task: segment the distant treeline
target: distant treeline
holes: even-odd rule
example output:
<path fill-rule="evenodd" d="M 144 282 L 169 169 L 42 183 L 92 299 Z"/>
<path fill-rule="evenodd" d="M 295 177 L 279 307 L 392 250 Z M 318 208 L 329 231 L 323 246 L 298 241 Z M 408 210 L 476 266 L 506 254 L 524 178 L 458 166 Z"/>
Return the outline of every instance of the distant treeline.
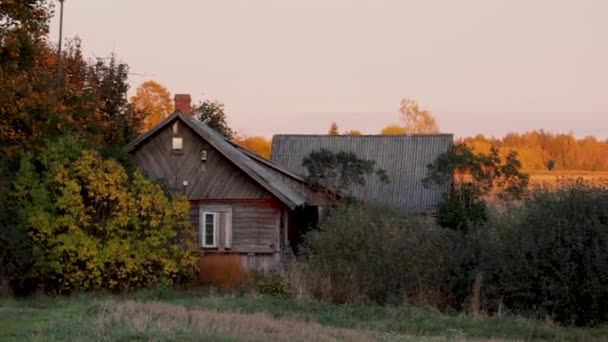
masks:
<path fill-rule="evenodd" d="M 498 146 L 502 154 L 512 150 L 516 151 L 524 169 L 529 170 L 574 170 L 597 171 L 608 171 L 608 141 L 601 141 L 594 137 L 586 137 L 582 139 L 577 139 L 571 134 L 555 134 L 541 130 L 522 133 L 510 133 L 502 138 L 490 138 L 480 135 L 460 140 L 478 152 L 487 153 L 492 145 Z"/>

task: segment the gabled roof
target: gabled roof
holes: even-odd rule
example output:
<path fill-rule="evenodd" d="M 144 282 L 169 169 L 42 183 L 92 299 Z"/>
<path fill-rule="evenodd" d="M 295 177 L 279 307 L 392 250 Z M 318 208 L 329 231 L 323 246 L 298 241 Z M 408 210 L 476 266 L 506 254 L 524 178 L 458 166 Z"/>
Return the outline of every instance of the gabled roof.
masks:
<path fill-rule="evenodd" d="M 137 147 L 151 137 L 158 131 L 175 120 L 181 120 L 231 162 L 244 172 L 288 207 L 293 209 L 306 203 L 306 194 L 297 191 L 287 185 L 285 181 L 278 177 L 276 173 L 280 168 L 267 161 L 262 162 L 262 158 L 235 145 L 205 124 L 189 115 L 185 115 L 176 111 L 147 132 L 143 134 L 127 145 L 126 148 L 129 153 L 133 152 Z M 293 175 L 295 181 L 301 181 L 300 177 Z M 287 170 L 281 174 L 291 177 Z"/>
<path fill-rule="evenodd" d="M 297 174 L 305 175 L 307 171 L 302 165 L 302 161 L 310 152 L 324 148 L 334 152 L 345 151 L 354 153 L 360 158 L 376 161 L 377 167 L 385 170 L 390 180 L 388 184 L 382 183 L 375 175 L 371 175 L 367 178 L 365 187 L 355 186 L 350 189 L 351 194 L 362 200 L 379 202 L 390 206 L 412 210 L 418 212 L 435 212 L 443 194 L 449 188 L 436 186 L 428 188 L 423 186 L 422 181 L 426 176 L 427 165 L 434 161 L 442 153 L 447 151 L 452 144 L 453 138 L 452 134 L 440 134 L 424 135 L 413 135 L 390 136 L 382 135 L 341 136 L 321 135 L 274 135 L 272 143 L 271 162 L 279 165 Z"/>

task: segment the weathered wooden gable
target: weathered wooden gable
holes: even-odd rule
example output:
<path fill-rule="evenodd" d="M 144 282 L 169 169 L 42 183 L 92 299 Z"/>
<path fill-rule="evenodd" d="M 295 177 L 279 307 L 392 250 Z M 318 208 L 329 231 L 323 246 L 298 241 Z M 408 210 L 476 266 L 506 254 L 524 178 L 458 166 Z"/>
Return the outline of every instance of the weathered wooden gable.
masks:
<path fill-rule="evenodd" d="M 198 134 L 177 118 L 175 120 L 158 131 L 139 145 L 132 153 L 137 163 L 151 179 L 162 179 L 174 191 L 183 193 L 190 199 L 259 199 L 272 198 L 271 194 L 258 184 L 215 149 Z M 172 139 L 175 135 L 183 138 L 183 148 L 181 153 L 175 153 L 172 149 Z M 203 151 L 206 151 L 206 161 L 201 160 Z"/>

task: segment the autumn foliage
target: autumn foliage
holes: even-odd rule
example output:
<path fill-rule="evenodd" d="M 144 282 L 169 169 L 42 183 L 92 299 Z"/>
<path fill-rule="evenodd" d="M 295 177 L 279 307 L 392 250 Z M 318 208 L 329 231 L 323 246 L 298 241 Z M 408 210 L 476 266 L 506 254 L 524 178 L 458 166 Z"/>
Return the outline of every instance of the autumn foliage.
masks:
<path fill-rule="evenodd" d="M 196 268 L 195 245 L 195 232 L 187 220 L 190 203 L 183 197 L 166 197 L 159 186 L 149 181 L 138 170 L 130 176 L 118 162 L 102 158 L 97 152 L 81 148 L 70 138 L 47 144 L 38 155 L 27 153 L 22 157 L 18 174 L 10 194 L 12 211 L 16 214 L 12 235 L 21 237 L 20 241 L 11 247 L 16 249 L 14 255 L 27 256 L 20 261 L 19 279 L 23 287 L 55 293 L 100 289 L 117 290 L 144 287 L 160 282 L 172 283 L 193 278 Z"/>
<path fill-rule="evenodd" d="M 191 247 L 194 240 L 188 221 L 188 204 L 183 198 L 167 198 L 159 187 L 151 183 L 140 173 L 127 171 L 117 160 L 130 165 L 122 147 L 136 135 L 141 125 L 141 113 L 132 107 L 127 100 L 129 67 L 115 57 L 84 59 L 78 38 L 71 40 L 64 46 L 60 71 L 55 48 L 48 43 L 48 22 L 51 11 L 50 1 L 38 0 L 0 1 L 0 230 L 0 277 L 10 280 L 18 290 L 41 289 L 50 292 L 101 289 L 117 290 L 145 286 L 161 281 L 172 282 L 191 278 L 195 265 Z"/>
<path fill-rule="evenodd" d="M 601 141 L 594 137 L 587 137 L 579 140 L 571 134 L 556 134 L 540 130 L 523 133 L 510 133 L 502 138 L 490 138 L 480 135 L 474 137 L 462 139 L 463 142 L 477 152 L 486 153 L 490 151 L 491 146 L 498 146 L 505 155 L 509 151 L 516 151 L 522 164 L 522 168 L 528 170 L 574 170 L 597 171 L 608 171 L 608 141 Z"/>
<path fill-rule="evenodd" d="M 136 93 L 130 100 L 132 105 L 144 114 L 144 118 L 142 124 L 142 130 L 146 131 L 153 127 L 173 111 L 173 102 L 172 104 L 170 93 L 164 86 L 157 82 L 153 81 L 147 81 L 136 88 Z"/>
<path fill-rule="evenodd" d="M 331 125 L 329 131 L 328 129 L 328 134 L 331 135 L 339 135 L 338 125 L 334 122 Z"/>
<path fill-rule="evenodd" d="M 425 134 L 439 133 L 439 128 L 433 115 L 427 110 L 422 109 L 416 101 L 411 99 L 403 99 L 400 104 L 400 108 L 401 120 L 404 124 L 404 128 L 407 133 Z"/>
<path fill-rule="evenodd" d="M 263 137 L 259 136 L 253 136 L 249 137 L 245 136 L 239 136 L 233 141 L 238 145 L 263 157 L 270 160 L 271 146 L 271 141 Z"/>
<path fill-rule="evenodd" d="M 401 126 L 395 124 L 391 124 L 382 129 L 380 134 L 383 135 L 405 135 L 406 133 L 406 129 Z"/>

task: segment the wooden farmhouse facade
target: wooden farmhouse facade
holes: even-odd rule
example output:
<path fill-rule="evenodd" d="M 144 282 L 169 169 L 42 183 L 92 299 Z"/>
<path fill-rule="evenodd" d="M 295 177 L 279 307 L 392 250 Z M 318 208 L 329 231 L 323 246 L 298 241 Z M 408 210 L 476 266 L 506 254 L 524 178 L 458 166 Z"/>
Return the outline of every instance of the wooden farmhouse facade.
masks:
<path fill-rule="evenodd" d="M 292 250 L 293 244 L 298 238 L 300 230 L 318 221 L 318 208 L 329 204 L 330 200 L 323 192 L 314 189 L 301 177 L 234 144 L 190 114 L 189 95 L 176 95 L 176 111 L 154 127 L 129 144 L 127 149 L 141 169 L 152 179 L 162 182 L 174 192 L 184 194 L 191 202 L 190 221 L 197 231 L 198 246 L 202 252 L 200 260 L 200 282 L 230 282 L 252 271 L 275 270 Z"/>

